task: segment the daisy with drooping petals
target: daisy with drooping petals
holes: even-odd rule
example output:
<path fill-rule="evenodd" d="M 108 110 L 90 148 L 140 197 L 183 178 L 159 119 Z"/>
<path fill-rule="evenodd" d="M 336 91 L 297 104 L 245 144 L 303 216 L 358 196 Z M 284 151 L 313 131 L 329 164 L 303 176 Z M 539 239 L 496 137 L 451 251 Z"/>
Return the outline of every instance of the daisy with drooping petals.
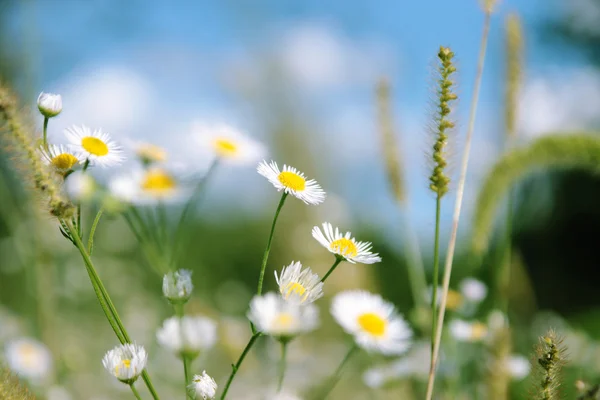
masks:
<path fill-rule="evenodd" d="M 176 202 L 184 198 L 188 191 L 183 188 L 181 183 L 175 175 L 165 168 L 159 167 L 151 167 L 144 170 L 136 170 L 129 174 L 118 176 L 112 179 L 109 184 L 109 190 L 114 197 L 125 202 L 141 205 L 146 205 L 159 202 L 166 203 Z"/>
<path fill-rule="evenodd" d="M 217 386 L 216 381 L 203 370 L 202 375 L 194 375 L 192 382 L 188 387 L 189 390 L 195 399 L 202 398 L 200 399 L 207 400 L 212 399 L 216 396 Z"/>
<path fill-rule="evenodd" d="M 146 366 L 148 356 L 143 346 L 135 344 L 128 343 L 123 345 L 120 345 L 107 352 L 102 361 L 103 365 L 107 371 L 120 381 L 127 384 L 131 384 L 136 381 L 143 371 Z"/>
<path fill-rule="evenodd" d="M 40 151 L 42 156 L 42 160 L 47 164 L 50 165 L 58 171 L 63 174 L 73 169 L 77 164 L 81 162 L 81 155 L 76 152 L 72 151 L 61 145 L 48 145 L 48 150 L 41 148 Z"/>
<path fill-rule="evenodd" d="M 193 129 L 193 135 L 196 141 L 204 148 L 209 150 L 217 159 L 226 163 L 238 165 L 244 165 L 253 164 L 265 156 L 266 152 L 265 146 L 244 134 L 238 130 L 228 125 L 222 124 L 216 125 L 196 124 Z"/>
<path fill-rule="evenodd" d="M 280 275 L 275 270 L 275 278 L 283 299 L 287 301 L 293 302 L 298 304 L 311 303 L 324 295 L 322 289 L 323 285 L 317 274 L 313 274 L 311 269 L 307 267 L 303 271 L 301 262 L 292 262 L 289 266 L 283 268 Z"/>
<path fill-rule="evenodd" d="M 371 252 L 372 244 L 369 242 L 360 242 L 351 236 L 351 232 L 347 232 L 343 236 L 337 227 L 334 232 L 332 225 L 327 222 L 323 224 L 323 232 L 316 225 L 312 231 L 312 236 L 322 245 L 335 255 L 349 262 L 354 263 L 373 264 L 381 261 L 381 257 L 377 254 Z"/>
<path fill-rule="evenodd" d="M 387 302 L 378 295 L 359 290 L 343 292 L 335 296 L 332 302 L 331 309 L 332 315 L 345 331 L 353 336 L 358 345 L 368 351 L 376 351 L 386 355 L 398 355 L 404 353 L 411 345 L 412 331 L 407 323 L 395 310 L 393 304 Z"/>
<path fill-rule="evenodd" d="M 269 163 L 263 160 L 259 165 L 257 169 L 258 173 L 268 179 L 278 191 L 283 191 L 288 194 L 290 194 L 310 205 L 317 205 L 321 203 L 325 200 L 326 194 L 315 180 L 307 180 L 304 174 L 292 167 L 284 165 L 281 172 L 276 162 L 272 161 Z"/>
<path fill-rule="evenodd" d="M 285 301 L 277 294 L 271 292 L 261 296 L 257 295 L 251 301 L 248 315 L 248 319 L 255 325 L 259 331 L 275 337 L 279 339 L 288 340 L 300 334 L 314 330 L 318 325 L 319 321 L 318 314 L 318 309 L 312 304 L 301 305 Z"/>
<path fill-rule="evenodd" d="M 84 159 L 89 160 L 91 165 L 99 165 L 103 167 L 108 167 L 120 164 L 124 159 L 121 147 L 112 140 L 109 134 L 103 132 L 99 129 L 93 131 L 85 125 L 80 126 L 74 126 L 66 129 L 65 134 L 67 138 L 71 143 L 72 148 L 79 153 L 81 153 Z"/>

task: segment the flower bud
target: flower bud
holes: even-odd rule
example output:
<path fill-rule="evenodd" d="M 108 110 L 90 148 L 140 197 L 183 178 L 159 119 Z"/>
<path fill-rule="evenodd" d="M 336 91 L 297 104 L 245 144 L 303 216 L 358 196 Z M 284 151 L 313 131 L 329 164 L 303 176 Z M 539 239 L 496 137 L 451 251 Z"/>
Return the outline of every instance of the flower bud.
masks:
<path fill-rule="evenodd" d="M 163 294 L 172 304 L 181 304 L 187 302 L 191 295 L 193 288 L 193 284 L 191 278 L 191 271 L 183 269 L 166 274 L 163 279 Z"/>
<path fill-rule="evenodd" d="M 62 110 L 62 100 L 61 95 L 49 93 L 41 92 L 38 98 L 37 103 L 39 111 L 47 118 L 51 118 L 57 116 Z"/>

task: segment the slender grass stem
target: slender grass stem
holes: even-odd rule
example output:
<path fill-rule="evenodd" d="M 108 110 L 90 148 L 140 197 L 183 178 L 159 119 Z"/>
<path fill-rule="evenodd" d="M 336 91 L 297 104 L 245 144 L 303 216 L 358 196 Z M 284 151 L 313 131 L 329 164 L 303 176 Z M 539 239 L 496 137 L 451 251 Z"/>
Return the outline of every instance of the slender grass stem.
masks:
<path fill-rule="evenodd" d="M 434 242 L 433 278 L 432 279 L 432 297 L 431 302 L 432 320 L 431 351 L 432 349 L 431 362 L 433 362 L 434 334 L 436 330 L 437 314 L 436 315 L 438 298 L 437 296 L 439 281 L 439 248 L 441 201 L 441 195 L 438 193 L 436 197 L 435 231 Z"/>
<path fill-rule="evenodd" d="M 268 240 L 264 253 L 258 283 L 257 294 L 260 295 L 262 294 L 262 288 L 263 284 L 264 276 L 273 238 L 276 224 L 278 217 L 286 199 L 288 195 L 286 192 L 284 192 L 278 205 L 272 224 L 271 229 Z"/>
<path fill-rule="evenodd" d="M 99 222 L 103 213 L 104 209 L 100 208 L 96 215 L 90 230 L 88 241 L 88 253 L 91 255 L 93 251 L 93 246 L 94 236 Z"/>
<path fill-rule="evenodd" d="M 189 393 L 188 389 L 188 385 L 190 373 L 190 362 L 191 360 L 185 355 L 183 355 L 182 358 L 184 370 L 184 389 L 186 394 L 185 398 L 188 399 L 188 398 L 192 398 Z"/>
<path fill-rule="evenodd" d="M 465 146 L 462 159 L 461 171 L 456 194 L 456 199 L 451 232 L 445 262 L 444 269 L 443 290 L 438 315 L 432 359 L 428 381 L 426 399 L 431 400 L 433 395 L 436 366 L 438 358 L 447 299 L 452 269 L 452 265 L 457 238 L 457 234 L 466 178 L 476 114 L 479 94 L 485 61 L 485 57 L 491 18 L 491 10 L 488 9 L 485 14 L 485 18 L 478 62 L 477 71 L 470 110 L 470 114 Z"/>
<path fill-rule="evenodd" d="M 329 381 L 326 387 L 318 398 L 319 400 L 324 399 L 328 396 L 335 387 L 339 381 L 341 377 L 343 370 L 350 359 L 354 353 L 358 350 L 358 346 L 354 343 L 353 343 L 339 365 Z"/>
<path fill-rule="evenodd" d="M 220 398 L 221 400 L 225 399 L 230 386 L 247 354 L 253 346 L 257 339 L 261 336 L 261 332 L 255 332 L 251 337 L 235 365 L 232 365 L 232 371 L 224 388 Z"/>
<path fill-rule="evenodd" d="M 287 349 L 288 341 L 282 339 L 281 344 L 281 357 L 279 365 L 279 373 L 277 390 L 278 394 L 281 391 L 286 371 L 286 365 Z"/>
<path fill-rule="evenodd" d="M 43 147 L 47 152 L 49 149 L 47 138 L 47 130 L 49 119 L 48 117 L 44 117 L 43 128 Z"/>
<path fill-rule="evenodd" d="M 323 277 L 321 280 L 321 282 L 325 282 L 325 281 L 329 276 L 343 260 L 343 258 L 336 256 L 336 259 L 334 263 Z"/>
<path fill-rule="evenodd" d="M 133 393 L 136 398 L 136 399 L 141 400 L 141 397 L 139 393 L 135 387 L 133 383 L 129 385 Z"/>

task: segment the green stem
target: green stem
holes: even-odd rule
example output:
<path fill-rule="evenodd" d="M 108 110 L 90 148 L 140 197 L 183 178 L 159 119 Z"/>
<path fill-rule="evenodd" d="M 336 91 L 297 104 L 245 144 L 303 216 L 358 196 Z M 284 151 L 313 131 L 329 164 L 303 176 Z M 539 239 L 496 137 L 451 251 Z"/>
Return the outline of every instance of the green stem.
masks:
<path fill-rule="evenodd" d="M 287 349 L 288 341 L 286 340 L 281 340 L 281 357 L 279 367 L 279 376 L 278 380 L 277 393 L 281 391 L 285 375 L 286 369 L 286 363 Z"/>
<path fill-rule="evenodd" d="M 77 205 L 77 214 L 76 224 L 77 232 L 80 237 L 82 237 L 81 215 L 81 205 L 79 202 Z M 85 173 L 90 164 L 90 160 L 86 158 L 82 171 Z"/>
<path fill-rule="evenodd" d="M 436 197 L 436 210 L 435 225 L 434 248 L 433 273 L 432 284 L 432 298 L 431 302 L 432 320 L 431 342 L 432 356 L 433 357 L 434 338 L 435 336 L 437 317 L 437 303 L 438 299 L 437 296 L 439 281 L 439 247 L 440 225 L 441 203 L 441 195 L 438 193 Z"/>
<path fill-rule="evenodd" d="M 122 344 L 131 343 L 131 340 L 107 291 L 97 273 L 82 241 L 80 236 L 70 223 L 66 222 L 72 237 L 75 245 L 80 252 L 85 264 L 97 297 L 104 312 L 116 335 Z M 146 370 L 144 370 L 142 376 L 146 384 L 154 399 L 158 400 L 159 398 L 153 386 L 150 378 Z"/>
<path fill-rule="evenodd" d="M 235 365 L 232 365 L 232 371 L 225 386 L 220 398 L 221 400 L 225 399 L 230 386 L 238 371 L 244 359 L 254 344 L 257 338 L 261 336 L 261 332 L 257 332 L 252 335 L 249 341 L 239 358 Z"/>
<path fill-rule="evenodd" d="M 133 383 L 129 385 L 132 391 L 136 398 L 136 399 L 141 400 L 141 397 L 139 393 L 135 387 Z"/>
<path fill-rule="evenodd" d="M 330 382 L 326 388 L 319 397 L 319 399 L 325 399 L 331 392 L 335 387 L 339 381 L 344 368 L 352 356 L 356 351 L 358 347 L 354 342 L 348 351 L 332 376 Z"/>
<path fill-rule="evenodd" d="M 325 282 L 325 281 L 329 276 L 343 260 L 343 258 L 341 257 L 336 256 L 336 259 L 334 263 L 330 268 L 328 271 L 321 280 L 321 282 Z"/>
<path fill-rule="evenodd" d="M 100 209 L 97 213 L 92 225 L 89 235 L 88 242 L 88 253 L 91 255 L 93 251 L 93 244 L 95 232 L 104 210 L 105 209 L 101 208 Z"/>
<path fill-rule="evenodd" d="M 49 148 L 47 140 L 47 130 L 49 119 L 48 117 L 44 117 L 43 130 L 43 147 L 47 152 L 49 149 Z"/>
<path fill-rule="evenodd" d="M 273 220 L 269 237 L 264 253 L 260 272 L 257 291 L 257 295 L 261 295 L 262 291 L 264 276 L 269 255 L 272 241 L 274 234 L 276 223 L 281 210 L 288 195 L 286 192 L 284 192 L 279 203 Z"/>
<path fill-rule="evenodd" d="M 498 279 L 498 292 L 500 303 L 500 308 L 506 315 L 509 307 L 509 294 L 510 286 L 511 268 L 512 246 L 512 229 L 513 207 L 513 201 L 512 190 L 508 193 L 507 213 L 506 218 L 504 243 L 501 262 Z"/>
<path fill-rule="evenodd" d="M 182 356 L 184 371 L 184 389 L 186 394 L 185 398 L 187 399 L 190 398 L 194 398 L 189 394 L 188 387 L 189 378 L 190 366 L 190 359 L 185 355 Z"/>

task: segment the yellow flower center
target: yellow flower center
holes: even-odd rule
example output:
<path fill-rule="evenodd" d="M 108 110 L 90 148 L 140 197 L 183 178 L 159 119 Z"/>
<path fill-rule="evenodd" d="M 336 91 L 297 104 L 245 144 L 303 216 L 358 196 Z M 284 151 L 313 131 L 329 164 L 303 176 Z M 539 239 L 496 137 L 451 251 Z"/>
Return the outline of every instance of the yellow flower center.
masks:
<path fill-rule="evenodd" d="M 60 170 L 70 170 L 79 160 L 73 155 L 68 153 L 64 153 L 56 156 L 51 159 L 51 164 L 56 168 Z"/>
<path fill-rule="evenodd" d="M 238 151 L 238 145 L 231 141 L 227 139 L 221 138 L 217 138 L 214 143 L 215 150 L 219 156 L 226 157 L 230 157 L 235 155 Z"/>
<path fill-rule="evenodd" d="M 278 179 L 284 186 L 295 191 L 304 191 L 306 182 L 305 178 L 295 173 L 288 171 L 284 171 L 279 174 Z"/>
<path fill-rule="evenodd" d="M 280 313 L 276 318 L 276 324 L 281 328 L 286 328 L 293 324 L 294 319 L 292 315 L 288 313 Z"/>
<path fill-rule="evenodd" d="M 19 353 L 22 358 L 24 364 L 29 367 L 33 367 L 37 365 L 39 360 L 36 356 L 37 352 L 35 346 L 28 344 L 22 344 L 19 349 Z"/>
<path fill-rule="evenodd" d="M 149 192 L 159 193 L 163 193 L 168 192 L 174 189 L 177 185 L 175 179 L 164 171 L 160 170 L 149 170 L 146 174 L 142 183 L 142 189 Z"/>
<path fill-rule="evenodd" d="M 121 362 L 122 365 L 118 364 L 115 367 L 115 373 L 118 374 L 121 367 L 122 366 L 124 366 L 126 368 L 130 368 L 131 366 L 131 360 L 127 359 L 123 359 Z"/>
<path fill-rule="evenodd" d="M 158 146 L 151 144 L 143 144 L 138 147 L 137 152 L 138 157 L 140 157 L 143 161 L 148 162 L 162 162 L 166 161 L 167 157 L 167 152 L 162 148 Z"/>
<path fill-rule="evenodd" d="M 471 339 L 474 340 L 479 340 L 483 338 L 487 335 L 488 329 L 486 325 L 480 322 L 474 322 L 472 326 Z"/>
<path fill-rule="evenodd" d="M 446 308 L 451 310 L 455 310 L 457 309 L 462 305 L 463 301 L 462 295 L 458 292 L 454 290 L 450 289 L 449 288 L 446 304 Z"/>
<path fill-rule="evenodd" d="M 100 156 L 106 156 L 109 152 L 108 146 L 101 140 L 95 137 L 87 136 L 82 139 L 82 147 L 89 153 L 93 155 Z"/>
<path fill-rule="evenodd" d="M 361 328 L 365 331 L 375 336 L 380 336 L 384 335 L 386 329 L 387 321 L 376 314 L 372 313 L 366 313 L 358 316 L 358 322 Z"/>
<path fill-rule="evenodd" d="M 357 256 L 358 250 L 355 244 L 352 240 L 346 238 L 342 238 L 331 242 L 330 247 L 331 250 L 345 257 L 353 257 Z"/>
<path fill-rule="evenodd" d="M 297 282 L 289 282 L 286 287 L 281 289 L 282 295 L 283 293 L 286 300 L 293 294 L 295 294 L 303 298 L 306 292 L 306 288 L 301 284 Z"/>

